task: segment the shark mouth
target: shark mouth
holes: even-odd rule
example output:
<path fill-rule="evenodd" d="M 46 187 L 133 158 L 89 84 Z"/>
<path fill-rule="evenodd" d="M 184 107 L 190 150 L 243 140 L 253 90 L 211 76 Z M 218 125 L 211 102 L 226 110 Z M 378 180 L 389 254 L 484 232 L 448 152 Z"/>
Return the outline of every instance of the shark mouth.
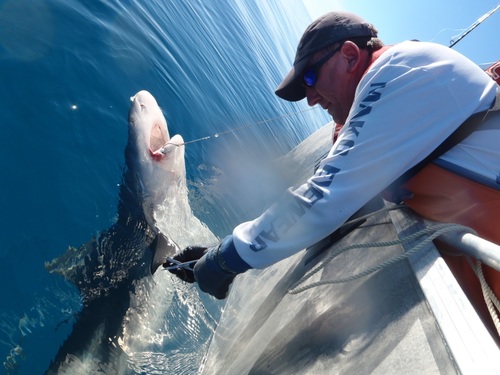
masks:
<path fill-rule="evenodd" d="M 135 128 L 137 132 L 141 132 L 144 136 L 138 137 L 148 144 L 146 145 L 153 160 L 160 161 L 164 159 L 168 156 L 169 146 L 171 140 L 169 134 L 165 118 L 154 97 L 149 92 L 142 90 L 131 98 L 132 105 L 129 114 L 129 123 Z"/>
<path fill-rule="evenodd" d="M 149 150 L 151 155 L 154 160 L 160 161 L 164 158 L 166 158 L 168 154 L 167 150 L 170 139 L 165 133 L 163 129 L 161 124 L 156 123 L 151 127 L 149 146 Z"/>

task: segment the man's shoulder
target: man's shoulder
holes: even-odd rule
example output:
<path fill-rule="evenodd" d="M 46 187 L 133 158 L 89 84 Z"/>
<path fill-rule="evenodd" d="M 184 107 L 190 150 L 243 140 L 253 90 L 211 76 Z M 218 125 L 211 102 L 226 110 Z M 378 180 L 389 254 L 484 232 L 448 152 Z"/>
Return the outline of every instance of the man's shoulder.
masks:
<path fill-rule="evenodd" d="M 394 45 L 385 53 L 393 56 L 393 60 L 399 58 L 403 61 L 409 62 L 414 61 L 421 64 L 431 64 L 435 61 L 438 61 L 442 64 L 448 64 L 452 65 L 457 64 L 464 64 L 474 66 L 480 70 L 478 66 L 466 56 L 455 50 L 444 45 L 432 42 L 428 42 L 409 40 Z"/>
<path fill-rule="evenodd" d="M 368 79 L 373 73 L 384 74 L 391 76 L 399 77 L 413 70 L 414 72 L 423 71 L 433 74 L 437 74 L 442 78 L 448 74 L 453 75 L 460 74 L 484 76 L 481 68 L 476 64 L 463 55 L 456 51 L 443 45 L 431 42 L 405 41 L 394 45 L 384 51 L 370 68 L 367 73 Z"/>

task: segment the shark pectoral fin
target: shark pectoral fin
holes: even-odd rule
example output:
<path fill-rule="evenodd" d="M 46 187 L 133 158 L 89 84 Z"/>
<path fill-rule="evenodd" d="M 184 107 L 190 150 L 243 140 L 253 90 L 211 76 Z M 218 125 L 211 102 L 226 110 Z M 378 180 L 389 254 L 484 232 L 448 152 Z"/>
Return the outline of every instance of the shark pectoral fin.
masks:
<path fill-rule="evenodd" d="M 162 265 L 167 257 L 171 257 L 179 252 L 179 248 L 177 244 L 172 240 L 161 233 L 158 233 L 156 237 L 150 246 L 153 256 L 151 266 L 151 274 L 154 274 L 160 265 Z"/>
<path fill-rule="evenodd" d="M 96 247 L 96 241 L 95 238 L 78 248 L 71 246 L 69 246 L 66 252 L 62 255 L 50 261 L 45 262 L 45 269 L 50 273 L 59 274 L 79 288 L 81 288 L 85 278 L 84 274 L 85 268 L 85 259 Z"/>

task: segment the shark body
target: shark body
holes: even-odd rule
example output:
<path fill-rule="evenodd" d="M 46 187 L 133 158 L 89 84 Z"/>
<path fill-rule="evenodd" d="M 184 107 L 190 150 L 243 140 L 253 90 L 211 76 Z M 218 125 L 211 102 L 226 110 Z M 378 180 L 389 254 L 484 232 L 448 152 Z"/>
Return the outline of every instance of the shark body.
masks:
<path fill-rule="evenodd" d="M 129 115 L 129 134 L 125 154 L 126 165 L 120 187 L 117 220 L 111 227 L 78 248 L 70 247 L 65 254 L 45 264 L 48 272 L 61 274 L 76 285 L 81 292 L 83 307 L 76 319 L 71 333 L 62 345 L 50 365 L 47 374 L 74 373 L 75 369 L 84 373 L 127 373 L 126 357 L 120 347 L 124 329 L 124 319 L 135 298 L 134 293 L 137 288 L 144 288 L 145 282 L 164 261 L 165 257 L 174 255 L 178 250 L 176 243 L 158 229 L 154 212 L 178 191 L 180 185 L 186 186 L 183 138 L 179 135 L 170 138 L 166 121 L 154 97 L 148 91 L 141 91 L 132 97 Z"/>

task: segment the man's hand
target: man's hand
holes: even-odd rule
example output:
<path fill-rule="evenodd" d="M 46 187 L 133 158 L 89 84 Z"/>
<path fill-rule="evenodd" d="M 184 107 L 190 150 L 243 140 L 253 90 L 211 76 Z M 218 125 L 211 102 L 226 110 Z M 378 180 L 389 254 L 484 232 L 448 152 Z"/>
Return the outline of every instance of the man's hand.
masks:
<path fill-rule="evenodd" d="M 189 246 L 184 249 L 179 253 L 175 255 L 172 259 L 178 262 L 182 263 L 199 260 L 207 251 L 208 247 L 204 246 Z M 169 268 L 169 272 L 175 275 L 185 282 L 192 283 L 195 281 L 193 270 L 195 262 L 191 263 L 188 267 L 175 267 L 176 263 L 172 262 L 167 259 L 167 260 L 163 265 L 164 268 Z"/>
<path fill-rule="evenodd" d="M 220 249 L 221 245 L 210 248 L 208 250 L 199 260 L 194 267 L 194 276 L 201 290 L 212 295 L 218 299 L 225 299 L 229 291 L 229 287 L 237 273 L 224 266 Z"/>
<path fill-rule="evenodd" d="M 239 257 L 232 240 L 232 236 L 227 236 L 221 243 L 213 247 L 195 246 L 191 246 L 184 249 L 173 257 L 171 261 L 167 260 L 163 265 L 164 267 L 184 281 L 191 283 L 197 282 L 201 290 L 214 296 L 219 299 L 225 299 L 228 293 L 229 287 L 236 275 L 252 268 Z M 188 265 L 184 264 L 176 267 L 176 262 L 183 263 L 190 262 L 195 261 Z"/>

